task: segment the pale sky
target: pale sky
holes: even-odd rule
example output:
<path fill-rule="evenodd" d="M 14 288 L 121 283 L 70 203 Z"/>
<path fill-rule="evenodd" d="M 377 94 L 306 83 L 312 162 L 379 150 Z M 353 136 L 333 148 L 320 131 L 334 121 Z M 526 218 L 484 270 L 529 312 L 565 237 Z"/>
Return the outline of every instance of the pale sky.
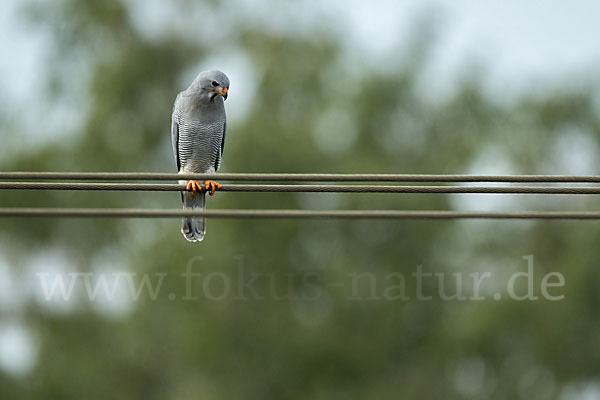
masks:
<path fill-rule="evenodd" d="M 431 87 L 444 90 L 470 61 L 480 62 L 487 67 L 490 83 L 505 87 L 517 87 L 529 84 L 532 79 L 559 80 L 583 74 L 593 75 L 600 64 L 599 28 L 600 2 L 591 0 L 378 0 L 367 2 L 356 0 L 335 0 L 327 3 L 307 0 L 308 6 L 296 8 L 292 11 L 278 3 L 279 17 L 284 13 L 283 18 L 272 18 L 276 29 L 287 24 L 301 23 L 319 18 L 325 18 L 348 37 L 348 42 L 360 52 L 376 60 L 385 60 L 386 53 L 390 51 L 408 35 L 416 20 L 428 12 L 439 14 L 441 23 L 439 41 L 434 50 L 434 61 L 431 67 Z M 0 13 L 0 47 L 4 55 L 0 64 L 0 85 L 3 89 L 0 100 L 26 101 L 43 76 L 44 56 L 49 51 L 47 42 L 41 34 L 20 21 L 16 11 L 22 0 L 4 0 Z M 164 1 L 145 0 L 143 16 L 154 26 L 172 24 L 173 18 L 165 17 Z M 241 1 L 241 12 L 268 10 L 270 3 L 262 0 Z M 288 17 L 292 21 L 285 21 L 285 9 Z"/>

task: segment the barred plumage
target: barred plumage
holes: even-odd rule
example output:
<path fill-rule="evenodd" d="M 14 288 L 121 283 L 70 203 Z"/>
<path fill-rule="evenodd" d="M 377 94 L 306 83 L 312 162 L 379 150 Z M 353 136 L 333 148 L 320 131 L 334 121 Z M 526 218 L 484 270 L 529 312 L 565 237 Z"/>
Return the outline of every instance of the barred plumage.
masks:
<path fill-rule="evenodd" d="M 219 166 L 222 153 L 222 146 L 225 127 L 225 113 L 219 113 L 223 116 L 213 121 L 203 121 L 190 115 L 181 108 L 176 106 L 173 117 L 178 123 L 178 156 L 180 164 L 179 168 L 180 172 L 198 173 L 211 173 L 216 171 Z"/>

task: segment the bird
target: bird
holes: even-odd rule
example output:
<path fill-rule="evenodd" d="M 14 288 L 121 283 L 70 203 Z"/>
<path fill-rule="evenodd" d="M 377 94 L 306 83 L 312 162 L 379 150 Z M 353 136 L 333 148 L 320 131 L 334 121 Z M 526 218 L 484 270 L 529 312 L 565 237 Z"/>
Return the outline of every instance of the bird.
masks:
<path fill-rule="evenodd" d="M 173 106 L 171 130 L 172 145 L 176 163 L 179 174 L 194 173 L 213 174 L 219 169 L 223 154 L 227 124 L 224 103 L 228 96 L 230 81 L 226 74 L 218 70 L 208 70 L 199 73 L 188 88 L 177 95 Z M 195 180 L 180 180 L 179 184 L 186 184 L 186 190 L 181 192 L 181 196 L 184 210 L 205 210 L 205 196 L 207 192 L 212 196 L 221 186 L 218 182 L 211 180 L 205 180 L 202 184 Z M 203 241 L 206 231 L 205 217 L 183 217 L 181 231 L 186 240 L 193 242 Z"/>

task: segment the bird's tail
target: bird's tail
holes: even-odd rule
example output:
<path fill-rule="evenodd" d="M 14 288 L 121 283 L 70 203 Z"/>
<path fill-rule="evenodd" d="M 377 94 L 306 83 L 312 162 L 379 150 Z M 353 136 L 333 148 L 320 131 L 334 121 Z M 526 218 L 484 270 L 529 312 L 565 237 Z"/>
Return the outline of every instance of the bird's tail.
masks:
<path fill-rule="evenodd" d="M 206 231 L 206 221 L 205 217 L 183 217 L 181 231 L 186 240 L 193 242 L 202 241 L 204 238 Z M 182 192 L 183 210 L 192 210 L 205 210 L 205 191 L 198 191 L 196 192 Z"/>

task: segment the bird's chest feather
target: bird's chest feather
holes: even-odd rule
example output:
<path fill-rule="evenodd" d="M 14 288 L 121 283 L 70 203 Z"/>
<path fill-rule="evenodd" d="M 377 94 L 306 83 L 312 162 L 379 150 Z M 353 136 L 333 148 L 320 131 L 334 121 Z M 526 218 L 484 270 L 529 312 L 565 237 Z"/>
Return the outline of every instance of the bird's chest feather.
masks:
<path fill-rule="evenodd" d="M 222 144 L 225 116 L 224 110 L 221 104 L 216 104 L 202 105 L 191 96 L 185 98 L 179 103 L 175 113 L 178 121 L 179 131 L 179 140 L 178 145 L 179 157 L 182 168 L 191 172 L 205 172 L 212 168 L 215 168 L 216 161 L 220 154 L 220 149 Z"/>
<path fill-rule="evenodd" d="M 180 126 L 181 130 L 179 145 L 180 158 L 183 165 L 191 168 L 197 172 L 203 172 L 213 167 L 218 156 L 222 137 L 222 128 L 219 128 L 219 124 L 213 122 L 193 120 L 189 120 Z"/>

